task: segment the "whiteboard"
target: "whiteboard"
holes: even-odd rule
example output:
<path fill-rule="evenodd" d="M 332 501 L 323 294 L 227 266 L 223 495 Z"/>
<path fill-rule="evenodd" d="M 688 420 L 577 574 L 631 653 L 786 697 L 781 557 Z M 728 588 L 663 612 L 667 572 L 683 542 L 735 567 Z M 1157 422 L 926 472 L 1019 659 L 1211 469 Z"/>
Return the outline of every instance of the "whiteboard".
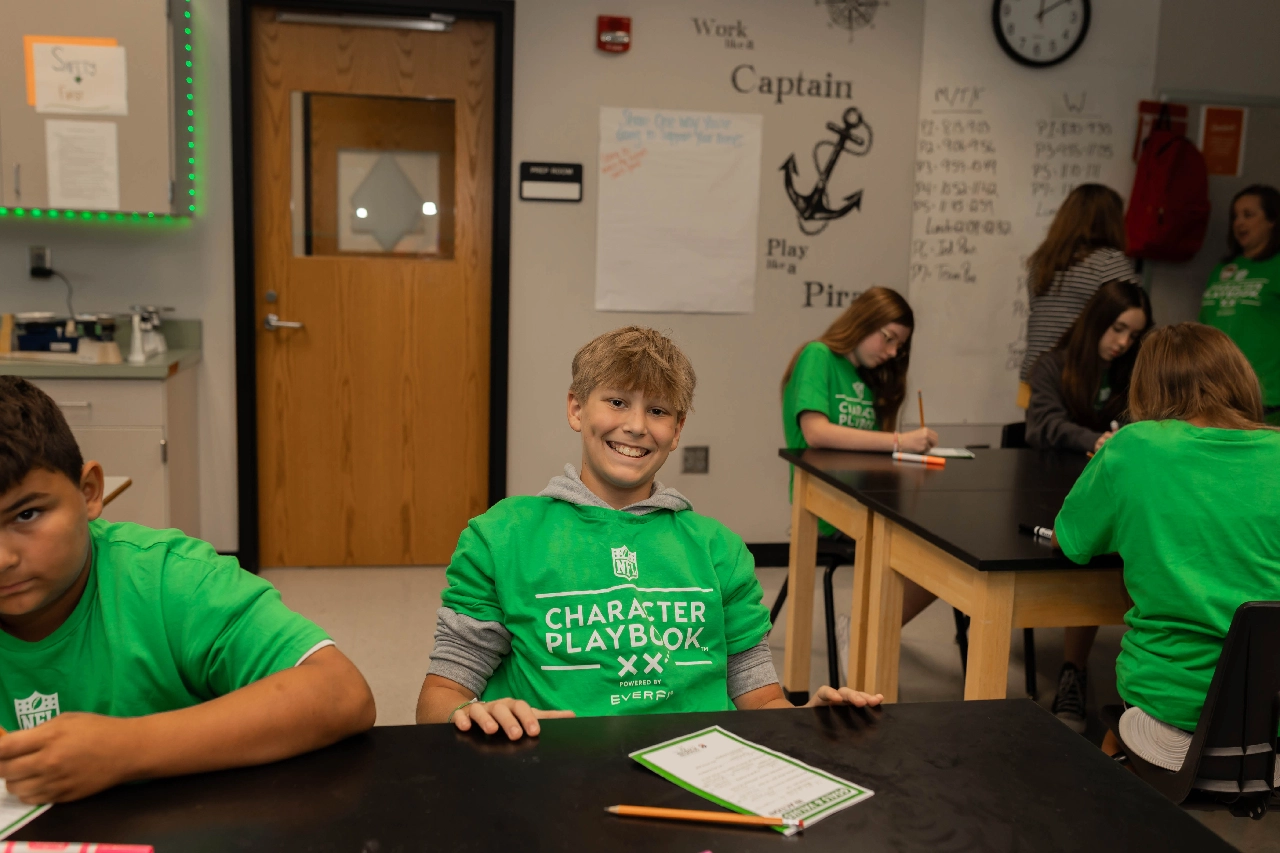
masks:
<path fill-rule="evenodd" d="M 756 115 L 604 107 L 600 108 L 597 217 L 596 310 L 609 311 L 751 313 L 754 309 L 763 117 Z"/>
<path fill-rule="evenodd" d="M 1105 183 L 1127 198 L 1135 170 L 1132 159 L 1138 100 L 1152 96 L 1160 0 L 1094 1 L 1089 32 L 1081 48 L 1061 65 L 1043 69 L 1018 66 L 1002 52 L 994 37 L 991 0 L 926 0 L 908 288 L 917 323 L 912 343 L 911 385 L 925 390 L 931 423 L 1002 423 L 1023 419 L 1014 401 L 1024 349 L 1027 302 L 1024 262 L 1042 240 L 1062 199 L 1079 183 Z"/>

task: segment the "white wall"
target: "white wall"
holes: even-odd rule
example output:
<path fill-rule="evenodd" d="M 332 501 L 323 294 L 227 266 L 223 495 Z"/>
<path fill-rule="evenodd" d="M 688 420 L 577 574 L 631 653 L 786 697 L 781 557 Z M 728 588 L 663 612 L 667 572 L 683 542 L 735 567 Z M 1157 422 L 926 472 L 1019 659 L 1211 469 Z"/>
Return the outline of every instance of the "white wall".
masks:
<path fill-rule="evenodd" d="M 31 280 L 27 274 L 27 246 L 35 243 L 52 248 L 54 265 L 74 283 L 76 311 L 126 312 L 131 304 L 173 305 L 176 316 L 203 320 L 204 356 L 198 374 L 201 535 L 222 551 L 238 548 L 233 313 L 233 247 L 230 172 L 230 120 L 227 9 L 225 0 L 193 0 L 197 147 L 197 217 L 188 227 L 169 227 L 88 222 L 51 222 L 17 221 L 10 217 L 0 224 L 0 301 L 6 310 L 65 310 L 65 292 L 60 280 Z"/>
<path fill-rule="evenodd" d="M 199 125 L 201 213 L 189 229 L 162 231 L 89 224 L 0 223 L 0 298 L 23 309 L 60 309 L 63 296 L 57 285 L 27 280 L 25 247 L 33 242 L 53 246 L 55 263 L 78 284 L 77 304 L 85 309 L 118 310 L 141 301 L 175 305 L 179 315 L 204 320 L 205 352 L 199 378 L 202 533 L 221 549 L 237 548 L 236 474 L 229 90 L 226 0 L 195 0 L 197 90 L 204 119 Z M 591 164 L 595 149 L 594 110 L 602 102 L 766 112 L 770 104 L 743 97 L 740 107 L 724 101 L 723 76 L 736 61 L 723 47 L 688 43 L 693 15 L 755 21 L 749 29 L 793 51 L 793 59 L 775 65 L 789 73 L 807 68 L 822 51 L 846 50 L 852 64 L 876 57 L 876 41 L 815 28 L 807 17 L 824 11 L 812 3 L 772 0 L 658 1 L 519 0 L 517 5 L 515 159 L 566 159 Z M 800 278 L 762 273 L 756 315 L 650 319 L 688 345 L 700 374 L 700 391 L 685 441 L 713 446 L 711 476 L 665 476 L 694 499 L 701 510 L 723 517 L 751 541 L 781 541 L 785 528 L 785 471 L 773 453 L 780 442 L 776 392 L 779 368 L 794 340 L 818 333 L 835 311 L 814 311 L 801 328 L 777 329 L 779 309 L 792 305 Z M 512 254 L 512 360 L 509 491 L 536 491 L 562 462 L 577 457 L 574 436 L 564 424 L 561 402 L 573 349 L 591 334 L 634 319 L 634 315 L 599 315 L 591 310 L 595 220 L 589 205 L 558 207 L 515 203 Z M 1280 5 L 1266 0 L 1162 0 L 1156 89 L 1191 89 L 1280 96 L 1280 54 L 1271 48 L 1280 26 Z M 822 277 L 852 289 L 866 283 L 864 262 L 905 265 L 910 210 L 896 227 L 888 216 L 881 247 L 849 254 L 846 273 Z M 636 20 L 636 53 L 611 66 L 590 47 L 596 14 L 632 14 Z M 1198 280 L 1171 291 L 1156 274 L 1156 300 L 1183 312 L 1198 299 Z M 903 110 L 915 111 L 915 78 L 903 81 Z M 920 4 L 901 0 L 881 10 L 907 16 Z M 919 56 L 918 38 L 885 47 Z M 910 176 L 903 176 L 901 196 L 910 203 Z M 644 68 L 643 74 L 618 74 L 618 68 Z M 872 72 L 858 82 L 884 85 Z M 947 441 L 987 440 L 966 434 Z M 651 94 L 660 81 L 667 98 Z M 1161 320 L 1184 319 L 1161 311 Z M 893 284 L 888 273 L 874 283 Z"/>

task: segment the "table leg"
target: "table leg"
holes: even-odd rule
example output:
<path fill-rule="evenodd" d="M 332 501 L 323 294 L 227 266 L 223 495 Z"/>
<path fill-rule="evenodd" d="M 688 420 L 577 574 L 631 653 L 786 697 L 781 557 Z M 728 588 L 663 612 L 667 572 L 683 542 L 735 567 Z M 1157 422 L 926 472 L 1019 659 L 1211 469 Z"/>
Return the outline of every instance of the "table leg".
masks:
<path fill-rule="evenodd" d="M 901 576 L 889 566 L 893 531 L 883 516 L 875 515 L 871 524 L 871 550 L 868 569 L 869 577 L 864 686 L 866 692 L 883 694 L 885 702 L 896 702 L 898 691 L 898 673 L 904 584 Z"/>
<path fill-rule="evenodd" d="M 856 538 L 856 546 L 853 570 L 853 592 L 850 621 L 847 684 L 855 690 L 865 690 L 868 613 L 870 597 L 870 564 L 872 545 L 872 530 L 875 514 L 867 511 L 865 529 L 861 536 Z"/>
<path fill-rule="evenodd" d="M 1007 692 L 1010 640 L 1013 623 L 1013 604 L 1016 578 L 1014 572 L 985 572 L 970 621 L 968 661 L 964 696 L 965 700 L 984 699 L 1005 699 Z"/>
<path fill-rule="evenodd" d="M 793 492 L 787 604 L 787 620 L 784 659 L 783 688 L 787 696 L 794 702 L 803 702 L 808 700 L 811 654 L 814 580 L 816 565 L 818 530 L 817 517 L 805 506 L 811 477 L 807 472 L 795 469 Z"/>

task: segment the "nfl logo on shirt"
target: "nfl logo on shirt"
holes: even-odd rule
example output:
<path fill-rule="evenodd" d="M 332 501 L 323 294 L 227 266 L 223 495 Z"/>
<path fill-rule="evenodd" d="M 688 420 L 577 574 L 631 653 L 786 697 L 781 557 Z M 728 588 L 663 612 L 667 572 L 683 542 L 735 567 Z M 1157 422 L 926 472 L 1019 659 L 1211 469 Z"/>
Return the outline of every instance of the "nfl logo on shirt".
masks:
<path fill-rule="evenodd" d="M 25 699 L 15 700 L 15 711 L 22 729 L 31 729 L 50 720 L 59 713 L 58 694 L 45 695 L 36 691 L 29 697 Z"/>
<path fill-rule="evenodd" d="M 629 581 L 634 581 L 638 578 L 637 553 L 624 546 L 620 548 L 611 548 L 614 571 L 615 575 Z"/>

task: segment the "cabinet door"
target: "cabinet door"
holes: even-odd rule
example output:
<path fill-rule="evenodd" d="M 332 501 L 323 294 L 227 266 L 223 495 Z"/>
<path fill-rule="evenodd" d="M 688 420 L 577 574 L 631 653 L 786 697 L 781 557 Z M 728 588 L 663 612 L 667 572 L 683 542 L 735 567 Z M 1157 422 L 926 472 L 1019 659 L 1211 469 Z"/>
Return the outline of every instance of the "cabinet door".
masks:
<path fill-rule="evenodd" d="M 133 484 L 104 509 L 103 517 L 110 521 L 130 521 L 156 528 L 169 527 L 166 467 L 163 456 L 164 429 L 158 427 L 81 427 L 72 429 L 85 460 L 99 461 L 107 474 L 129 476 Z"/>

